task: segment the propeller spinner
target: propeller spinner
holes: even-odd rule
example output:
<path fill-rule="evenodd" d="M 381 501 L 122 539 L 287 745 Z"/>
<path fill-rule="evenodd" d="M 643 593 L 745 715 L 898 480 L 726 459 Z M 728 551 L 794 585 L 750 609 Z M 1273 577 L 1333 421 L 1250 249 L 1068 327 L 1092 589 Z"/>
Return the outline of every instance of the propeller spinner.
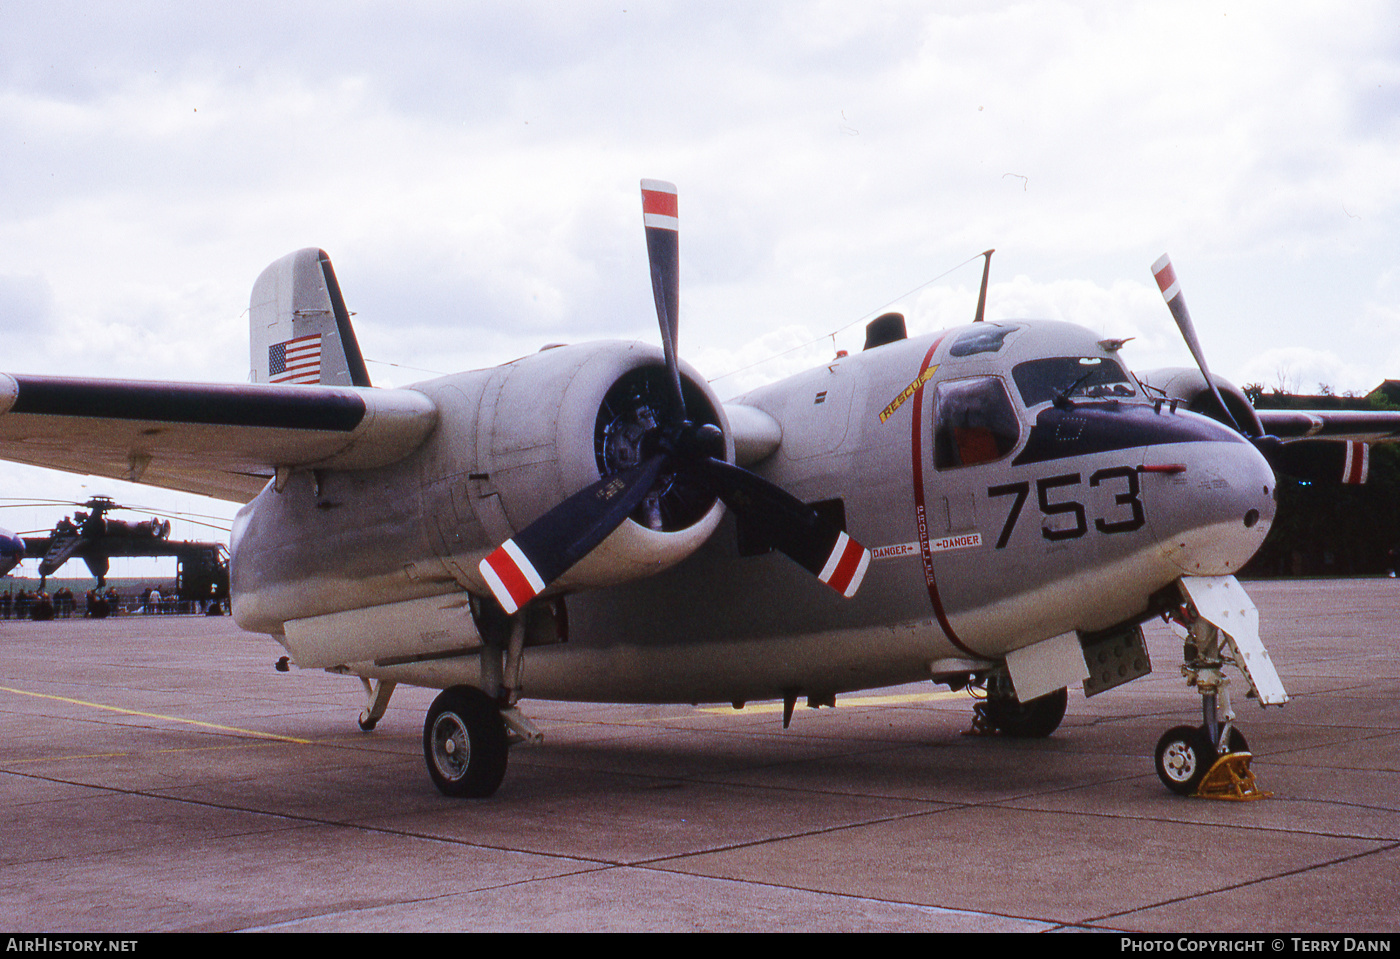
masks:
<path fill-rule="evenodd" d="M 667 386 L 672 402 L 658 405 L 637 443 L 637 463 L 611 472 L 558 504 L 487 556 L 478 567 L 495 597 L 509 614 L 515 612 L 600 544 L 659 487 L 679 481 L 721 499 L 728 508 L 761 531 L 774 546 L 847 599 L 855 594 L 869 565 L 870 553 L 836 524 L 776 485 L 724 460 L 724 437 L 718 426 L 688 417 L 677 352 L 679 289 L 678 210 L 676 186 L 663 181 L 642 180 L 641 187 L 651 279 L 665 357 Z"/>

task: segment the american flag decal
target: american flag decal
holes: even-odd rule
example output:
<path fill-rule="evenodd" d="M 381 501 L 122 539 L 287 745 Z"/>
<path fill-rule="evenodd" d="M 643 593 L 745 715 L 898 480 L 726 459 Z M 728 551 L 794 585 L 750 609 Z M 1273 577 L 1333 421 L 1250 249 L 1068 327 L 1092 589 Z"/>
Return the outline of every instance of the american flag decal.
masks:
<path fill-rule="evenodd" d="M 295 384 L 316 384 L 320 383 L 321 349 L 321 334 L 311 334 L 269 346 L 268 370 L 269 382 Z"/>

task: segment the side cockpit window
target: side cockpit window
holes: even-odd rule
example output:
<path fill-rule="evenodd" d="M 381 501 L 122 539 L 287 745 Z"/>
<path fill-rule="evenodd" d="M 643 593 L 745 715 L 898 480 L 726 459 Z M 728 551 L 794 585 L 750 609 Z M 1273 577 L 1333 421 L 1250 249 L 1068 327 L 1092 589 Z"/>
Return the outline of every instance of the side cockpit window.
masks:
<path fill-rule="evenodd" d="M 935 390 L 934 433 L 935 467 L 945 469 L 974 465 L 999 459 L 1013 450 L 1019 438 L 1020 426 L 1005 387 L 998 377 L 987 376 L 940 383 Z"/>

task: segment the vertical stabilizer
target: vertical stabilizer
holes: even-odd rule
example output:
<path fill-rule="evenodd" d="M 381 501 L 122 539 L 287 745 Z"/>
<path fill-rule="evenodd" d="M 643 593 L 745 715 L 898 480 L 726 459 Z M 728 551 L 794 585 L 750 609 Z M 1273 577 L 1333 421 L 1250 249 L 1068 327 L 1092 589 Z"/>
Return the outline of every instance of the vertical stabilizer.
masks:
<path fill-rule="evenodd" d="M 321 249 L 306 248 L 281 258 L 265 269 L 254 284 L 250 305 L 250 337 L 251 381 L 257 383 L 313 384 L 369 387 L 370 381 L 330 259 Z"/>

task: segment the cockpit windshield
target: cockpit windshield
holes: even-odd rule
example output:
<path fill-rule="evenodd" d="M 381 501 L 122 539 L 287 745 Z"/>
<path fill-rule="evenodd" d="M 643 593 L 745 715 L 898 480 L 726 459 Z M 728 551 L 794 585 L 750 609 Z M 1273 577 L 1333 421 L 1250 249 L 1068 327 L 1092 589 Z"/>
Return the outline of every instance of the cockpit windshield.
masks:
<path fill-rule="evenodd" d="M 1131 378 L 1115 361 L 1102 357 L 1057 357 L 1032 360 L 1016 365 L 1013 369 L 1013 378 L 1024 403 L 1028 408 L 1061 397 L 1068 399 L 1079 398 L 1125 398 L 1137 395 L 1137 389 Z"/>

